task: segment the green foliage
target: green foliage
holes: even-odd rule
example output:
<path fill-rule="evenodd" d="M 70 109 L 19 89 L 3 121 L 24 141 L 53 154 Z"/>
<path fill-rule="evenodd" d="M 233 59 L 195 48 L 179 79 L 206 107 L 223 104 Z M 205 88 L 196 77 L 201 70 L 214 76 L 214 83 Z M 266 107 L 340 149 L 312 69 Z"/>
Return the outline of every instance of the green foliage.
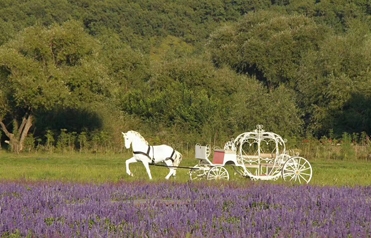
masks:
<path fill-rule="evenodd" d="M 99 60 L 101 64 L 105 66 L 109 77 L 113 82 L 115 89 L 113 89 L 113 92 L 118 94 L 126 92 L 128 88 L 141 86 L 144 81 L 148 80 L 150 74 L 149 69 L 149 63 L 148 56 L 137 50 L 132 49 L 130 46 L 122 42 L 118 34 L 109 30 L 106 34 L 99 37 L 101 48 Z"/>
<path fill-rule="evenodd" d="M 181 127 L 182 131 L 195 134 L 200 137 L 199 140 L 208 141 L 206 138 L 219 141 L 225 141 L 236 135 L 236 131 L 252 130 L 258 124 L 263 124 L 270 130 L 277 130 L 285 135 L 294 135 L 300 132 L 300 128 L 302 124 L 299 111 L 295 104 L 295 98 L 291 91 L 282 86 L 268 93 L 265 88 L 254 80 L 236 74 L 226 68 L 214 69 L 211 64 L 206 64 L 200 59 L 191 59 L 177 60 L 163 66 L 161 70 L 149 80 L 149 85 L 141 90 L 132 89 L 122 100 L 123 109 L 128 113 L 137 115 L 147 122 L 155 122 L 156 130 L 160 124 L 170 127 Z"/>
<path fill-rule="evenodd" d="M 331 129 L 334 129 L 335 136 L 340 138 L 344 131 L 355 132 L 369 131 L 368 120 L 366 116 L 369 112 L 367 105 L 369 102 L 370 93 L 369 80 L 370 54 L 369 45 L 370 37 L 369 30 L 364 27 L 362 23 L 359 28 L 359 22 L 355 21 L 351 24 L 358 27 L 349 29 L 349 34 L 342 36 L 332 36 L 323 41 L 318 51 L 313 51 L 307 54 L 304 59 L 306 63 L 300 66 L 300 71 L 301 76 L 298 81 L 298 89 L 301 95 L 299 99 L 299 104 L 310 120 L 309 127 L 316 135 L 324 134 Z"/>
<path fill-rule="evenodd" d="M 46 133 L 45 138 L 46 136 L 46 149 L 52 152 L 52 150 L 54 147 L 54 143 L 55 141 L 53 132 L 49 130 L 47 130 Z"/>
<path fill-rule="evenodd" d="M 1 139 L 3 134 L 1 130 L 0 133 L 0 150 L 2 150 L 2 145 L 1 141 L 3 141 Z"/>
<path fill-rule="evenodd" d="M 69 137 L 66 132 L 68 130 L 64 129 L 61 129 L 61 132 L 57 141 L 57 145 L 56 147 L 59 153 L 60 152 L 65 152 L 69 146 L 70 145 L 69 141 Z"/>
<path fill-rule="evenodd" d="M 366 3 L 364 0 L 354 1 L 350 1 L 342 0 L 335 2 L 328 0 L 323 1 L 319 1 L 315 8 L 316 9 L 315 16 L 318 17 L 318 21 L 323 22 L 328 25 L 332 28 L 338 31 L 344 31 L 346 27 L 346 22 L 352 19 L 362 18 L 367 10 L 370 6 L 370 2 Z"/>
<path fill-rule="evenodd" d="M 117 151 L 119 146 L 115 146 L 109 133 L 102 131 L 94 131 L 89 133 L 84 131 L 80 133 L 74 132 L 70 132 L 66 129 L 62 129 L 57 133 L 50 131 L 51 130 L 46 131 L 45 142 L 40 139 L 36 139 L 31 136 L 30 135 L 25 144 L 27 152 L 32 152 L 67 153 L 78 151 L 79 152 L 113 152 Z M 39 145 L 35 148 L 33 142 L 38 141 Z"/>
<path fill-rule="evenodd" d="M 367 104 L 368 96 L 362 99 L 357 92 L 363 91 L 362 95 L 368 95 L 370 86 L 363 84 L 368 81 L 369 55 L 368 39 L 370 30 L 367 23 L 350 18 L 345 23 L 348 32 L 345 36 L 335 35 L 332 31 L 310 18 L 299 15 L 268 11 L 260 11 L 253 14 L 249 14 L 237 23 L 221 28 L 212 35 L 208 45 L 209 45 L 213 61 L 216 66 L 227 65 L 233 68 L 236 72 L 253 75 L 271 89 L 283 84 L 288 88 L 293 89 L 292 93 L 296 94 L 298 106 L 305 121 L 305 130 L 317 136 L 326 135 L 330 129 L 335 128 L 335 133 L 337 137 L 341 136 L 342 132 L 347 131 L 353 132 L 356 124 L 362 127 L 357 126 L 357 132 L 368 131 L 368 120 L 361 116 L 368 113 L 367 106 L 362 109 L 356 104 Z M 349 110 L 354 111 L 348 114 Z M 305 4 L 300 6 L 305 8 Z"/>
<path fill-rule="evenodd" d="M 102 104 L 111 97 L 112 80 L 108 77 L 106 66 L 99 62 L 99 43 L 85 32 L 79 23 L 75 21 L 67 21 L 62 26 L 54 25 L 50 28 L 36 26 L 27 28 L 14 39 L 0 48 L 0 67 L 3 73 L 1 78 L 5 87 L 1 89 L 1 99 L 4 104 L 9 103 L 0 110 L 5 117 L 13 117 L 14 123 L 26 113 L 37 115 L 41 120 L 51 112 L 74 111 L 83 112 L 84 108 L 93 108 L 93 104 L 97 101 Z M 58 121 L 48 121 L 49 125 L 42 125 L 39 129 L 43 129 Z M 13 126 L 13 133 L 17 136 L 17 127 Z M 92 127 L 85 121 L 82 126 L 86 125 Z M 67 127 L 73 127 L 75 123 Z"/>
<path fill-rule="evenodd" d="M 25 146 L 24 151 L 29 152 L 30 152 L 34 151 L 35 147 L 35 139 L 33 135 L 34 134 L 30 134 L 30 136 L 29 134 L 25 140 L 24 146 L 24 148 Z M 1 134 L 0 136 L 1 138 Z"/>
<path fill-rule="evenodd" d="M 162 40 L 157 40 L 153 39 L 154 44 L 153 42 L 152 44 L 154 45 L 151 49 L 150 55 L 152 64 L 153 63 L 160 63 L 164 61 L 171 61 L 179 58 L 188 57 L 195 53 L 195 48 L 190 44 L 188 44 L 181 39 L 182 38 L 172 36 L 168 36 Z"/>
<path fill-rule="evenodd" d="M 74 22 L 67 22 L 62 26 L 56 25 L 50 29 L 46 29 L 38 26 L 28 28 L 20 34 L 16 40 L 10 42 L 0 49 L 0 65 L 8 70 L 9 74 L 8 77 L 10 90 L 8 95 L 9 101 L 14 101 L 16 106 L 22 108 L 26 108 L 32 111 L 41 109 L 49 110 L 59 105 L 77 105 L 83 102 L 90 102 L 98 99 L 100 95 L 108 94 L 107 84 L 106 73 L 103 67 L 95 61 L 94 57 L 96 44 L 96 41 L 85 33 L 78 23 Z"/>
<path fill-rule="evenodd" d="M 243 131 L 251 131 L 258 124 L 263 124 L 266 130 L 273 131 L 285 137 L 301 134 L 300 127 L 301 129 L 302 122 L 300 118 L 300 112 L 295 103 L 295 98 L 291 90 L 288 89 L 283 86 L 269 92 L 260 84 L 253 80 L 249 80 L 244 89 L 240 93 L 235 95 L 235 99 L 234 110 L 228 116 L 230 120 L 234 120 L 237 126 L 235 126 L 236 130 Z"/>
<path fill-rule="evenodd" d="M 349 133 L 344 133 L 342 137 L 341 147 L 340 152 L 340 159 L 346 160 L 350 160 L 355 159 L 355 152 L 353 147 L 352 146 L 352 140 L 351 135 L 347 134 Z"/>
<path fill-rule="evenodd" d="M 270 1 L 244 0 L 191 1 L 169 0 L 81 1 L 32 0 L 28 1 L 0 1 L 0 118 L 9 128 L 15 121 L 19 126 L 23 116 L 30 112 L 35 117 L 33 135 L 39 146 L 45 145 L 44 150 L 61 149 L 96 150 L 121 146 L 120 130 L 140 128 L 157 138 L 170 141 L 186 138 L 190 142 L 223 142 L 238 133 L 252 130 L 256 124 L 263 124 L 266 129 L 300 141 L 297 137 L 307 135 L 340 139 L 344 132 L 371 134 L 370 111 L 369 107 L 371 95 L 370 80 L 371 44 L 370 35 L 370 3 L 364 0 L 350 1 Z M 68 143 L 57 137 L 62 129 L 66 129 L 66 135 L 75 138 Z M 49 133 L 54 133 L 56 142 L 48 143 Z"/>
<path fill-rule="evenodd" d="M 302 56 L 309 50 L 318 48 L 318 44 L 323 40 L 326 35 L 326 29 L 315 23 L 312 19 L 299 15 L 288 15 L 277 12 L 267 11 L 261 11 L 249 14 L 240 20 L 236 24 L 222 28 L 211 36 L 209 44 L 210 50 L 212 54 L 213 61 L 217 66 L 227 64 L 238 72 L 254 75 L 269 87 L 276 87 L 283 82 L 291 87 L 295 87 L 295 81 L 298 76 L 297 72 L 302 60 Z"/>
<path fill-rule="evenodd" d="M 83 132 L 79 134 L 77 139 L 78 141 L 79 152 L 83 152 L 86 148 L 88 144 L 87 137 L 87 133 L 85 132 Z"/>
<path fill-rule="evenodd" d="M 12 24 L 1 19 L 0 20 L 0 32 L 2 32 L 2 34 L 0 36 L 0 46 L 6 42 L 13 36 L 14 36 L 15 32 L 15 31 Z"/>
<path fill-rule="evenodd" d="M 93 131 L 91 135 L 91 149 L 95 152 L 99 152 L 106 151 L 113 152 L 109 149 L 112 148 L 110 140 L 110 137 L 106 132 L 102 131 Z"/>

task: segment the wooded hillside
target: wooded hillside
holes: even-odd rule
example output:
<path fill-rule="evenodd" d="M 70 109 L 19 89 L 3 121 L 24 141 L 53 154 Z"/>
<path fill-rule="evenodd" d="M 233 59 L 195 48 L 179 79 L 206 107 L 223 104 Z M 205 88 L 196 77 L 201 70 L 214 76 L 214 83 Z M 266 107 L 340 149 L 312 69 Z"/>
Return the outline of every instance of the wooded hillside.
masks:
<path fill-rule="evenodd" d="M 49 150 L 120 150 L 122 146 L 121 131 L 136 130 L 152 143 L 205 143 L 220 144 L 243 132 L 253 130 L 257 124 L 262 124 L 266 130 L 273 131 L 292 141 L 299 141 L 304 138 L 319 138 L 337 139 L 349 133 L 355 142 L 366 141 L 371 132 L 371 2 L 359 0 L 355 1 L 309 0 L 300 1 L 280 0 L 206 0 L 192 1 L 170 0 L 111 0 L 107 1 L 95 0 L 27 0 L 0 1 L 0 111 L 1 145 L 4 149 L 7 141 L 12 151 Z"/>

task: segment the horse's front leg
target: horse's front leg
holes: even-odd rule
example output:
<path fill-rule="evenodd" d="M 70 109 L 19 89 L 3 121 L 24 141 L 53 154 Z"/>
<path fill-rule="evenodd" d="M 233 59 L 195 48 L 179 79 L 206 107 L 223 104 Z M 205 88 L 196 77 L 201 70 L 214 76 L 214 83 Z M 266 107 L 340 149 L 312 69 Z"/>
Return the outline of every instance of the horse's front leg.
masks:
<path fill-rule="evenodd" d="M 168 160 L 166 160 L 164 161 L 168 168 L 169 168 L 169 172 L 167 176 L 164 178 L 168 180 L 172 175 L 174 176 L 176 175 L 176 171 L 174 167 L 173 168 L 173 164 L 172 161 Z"/>
<path fill-rule="evenodd" d="M 137 162 L 136 158 L 134 157 L 131 158 L 127 160 L 126 161 L 126 172 L 129 176 L 133 176 L 133 173 L 130 171 L 129 164 Z"/>
<path fill-rule="evenodd" d="M 146 160 L 142 160 L 142 162 L 146 170 L 150 180 L 152 180 L 152 178 L 149 166 L 149 162 Z"/>

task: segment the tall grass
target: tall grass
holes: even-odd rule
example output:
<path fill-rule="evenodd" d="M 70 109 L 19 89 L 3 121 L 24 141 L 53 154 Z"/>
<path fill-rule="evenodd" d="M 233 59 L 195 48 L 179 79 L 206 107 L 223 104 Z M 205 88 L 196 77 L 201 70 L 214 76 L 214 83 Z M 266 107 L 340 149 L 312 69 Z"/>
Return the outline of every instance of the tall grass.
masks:
<path fill-rule="evenodd" d="M 35 138 L 30 134 L 26 139 L 24 148 L 24 152 L 33 153 L 73 153 L 77 152 L 84 153 L 125 153 L 126 151 L 123 147 L 123 142 L 121 132 L 113 133 L 103 132 L 105 131 L 83 132 L 79 133 L 75 132 L 70 132 L 62 128 L 59 132 L 47 131 L 43 138 Z M 290 138 L 286 144 L 286 148 L 292 152 L 297 153 L 310 160 L 315 159 L 355 160 L 371 160 L 371 141 L 367 134 L 363 133 L 359 134 L 355 133 L 353 134 L 343 133 L 342 137 L 337 139 L 324 137 L 320 139 L 310 138 L 305 139 L 297 138 Z M 169 132 L 168 133 L 146 138 L 151 145 L 162 144 L 167 144 L 175 148 L 186 156 L 194 156 L 194 146 L 196 143 L 209 144 L 212 148 L 217 147 L 223 148 L 225 141 L 219 141 L 203 138 L 195 139 L 193 135 L 185 135 L 180 138 L 176 135 Z"/>
<path fill-rule="evenodd" d="M 130 168 L 134 174 L 134 178 L 127 175 L 125 169 L 125 160 L 131 157 L 131 152 L 119 153 L 54 153 L 50 154 L 46 153 L 35 153 L 13 154 L 2 150 L 0 153 L 0 181 L 56 181 L 86 183 L 111 183 L 137 181 L 149 181 L 148 176 L 143 165 L 139 163 L 132 164 Z M 329 186 L 367 186 L 371 185 L 371 175 L 369 172 L 371 168 L 371 162 L 356 160 L 310 159 L 313 170 L 313 175 L 310 185 Z M 184 183 L 182 182 L 189 182 L 189 168 L 197 164 L 197 160 L 192 156 L 186 156 L 179 166 L 187 168 L 178 168 L 176 177 L 170 180 Z M 277 181 L 253 181 L 235 174 L 232 167 L 227 166 L 230 176 L 230 183 L 235 183 L 240 185 L 258 183 L 274 183 L 291 185 L 292 184 L 279 178 Z M 167 167 L 150 166 L 153 178 L 152 182 L 164 181 L 169 171 Z M 210 181 L 212 184 L 216 181 Z"/>

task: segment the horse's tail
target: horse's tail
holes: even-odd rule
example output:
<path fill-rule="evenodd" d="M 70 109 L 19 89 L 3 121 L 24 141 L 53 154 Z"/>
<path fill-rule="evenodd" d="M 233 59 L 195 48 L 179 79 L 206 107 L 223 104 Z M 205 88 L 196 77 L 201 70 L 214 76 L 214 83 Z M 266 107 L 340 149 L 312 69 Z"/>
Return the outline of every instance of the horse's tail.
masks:
<path fill-rule="evenodd" d="M 178 165 L 179 167 L 179 165 L 182 160 L 182 155 L 179 151 L 175 151 L 175 156 L 174 160 L 173 165 L 177 167 Z"/>

